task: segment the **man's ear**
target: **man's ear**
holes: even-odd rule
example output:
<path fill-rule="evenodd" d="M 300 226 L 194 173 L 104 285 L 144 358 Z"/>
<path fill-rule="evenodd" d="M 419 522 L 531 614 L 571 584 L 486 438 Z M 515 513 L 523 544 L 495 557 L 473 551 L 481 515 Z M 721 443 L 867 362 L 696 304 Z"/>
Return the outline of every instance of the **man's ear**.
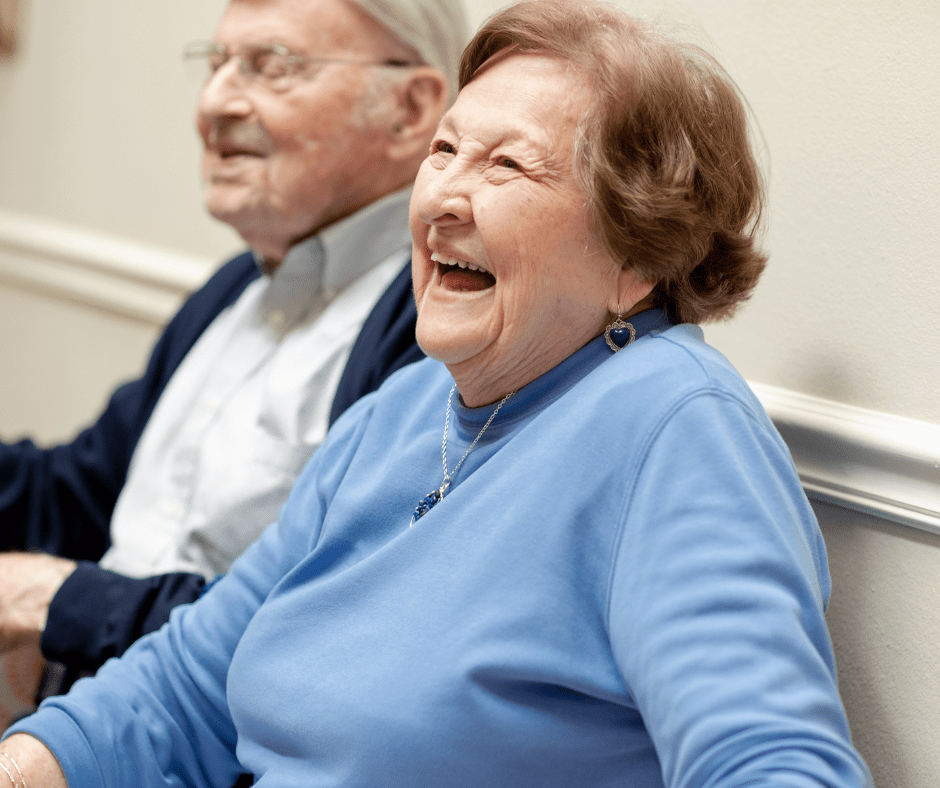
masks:
<path fill-rule="evenodd" d="M 396 90 L 397 106 L 389 119 L 391 140 L 388 149 L 388 155 L 391 160 L 403 161 L 425 156 L 432 136 L 447 106 L 449 91 L 447 80 L 441 72 L 428 65 L 411 69 L 410 78 Z"/>

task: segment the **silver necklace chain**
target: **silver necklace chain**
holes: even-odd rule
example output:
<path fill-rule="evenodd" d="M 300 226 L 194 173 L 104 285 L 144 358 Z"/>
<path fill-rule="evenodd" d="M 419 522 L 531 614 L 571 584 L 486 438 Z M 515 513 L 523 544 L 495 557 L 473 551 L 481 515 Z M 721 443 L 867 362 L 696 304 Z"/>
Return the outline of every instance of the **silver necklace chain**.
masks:
<path fill-rule="evenodd" d="M 465 460 L 492 422 L 503 405 L 516 391 L 511 392 L 502 399 L 492 413 L 469 447 L 454 467 L 452 471 L 448 472 L 446 451 L 452 398 L 457 388 L 456 383 L 449 392 L 442 446 L 442 457 L 444 476 L 441 486 L 429 493 L 419 501 L 412 516 L 409 527 L 413 526 L 416 522 L 442 500 L 453 478 Z"/>
<path fill-rule="evenodd" d="M 442 457 L 444 477 L 438 492 L 442 499 L 454 476 L 472 450 L 490 425 L 505 402 L 514 394 L 515 390 L 506 395 L 499 403 L 469 447 L 454 467 L 452 471 L 448 473 L 447 466 L 447 440 L 453 395 L 457 387 L 456 382 L 448 395 L 448 404 L 442 443 Z"/>

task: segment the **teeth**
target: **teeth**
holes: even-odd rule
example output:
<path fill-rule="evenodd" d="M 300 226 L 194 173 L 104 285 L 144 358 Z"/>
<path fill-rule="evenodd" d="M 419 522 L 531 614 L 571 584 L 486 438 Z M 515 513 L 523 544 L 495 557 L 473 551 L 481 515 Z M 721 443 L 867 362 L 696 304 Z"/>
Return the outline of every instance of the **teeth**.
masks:
<path fill-rule="evenodd" d="M 451 266 L 456 266 L 463 269 L 467 269 L 486 273 L 486 270 L 466 261 L 436 252 L 432 252 L 430 259 L 440 264 Z"/>

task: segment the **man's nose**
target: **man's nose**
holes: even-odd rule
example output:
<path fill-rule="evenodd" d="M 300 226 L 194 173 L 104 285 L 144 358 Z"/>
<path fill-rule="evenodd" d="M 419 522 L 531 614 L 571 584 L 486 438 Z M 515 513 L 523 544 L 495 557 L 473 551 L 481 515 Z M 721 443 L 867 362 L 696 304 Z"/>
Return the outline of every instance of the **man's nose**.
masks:
<path fill-rule="evenodd" d="M 243 116 L 252 113 L 252 106 L 244 89 L 244 83 L 240 72 L 238 59 L 234 57 L 228 60 L 218 69 L 210 75 L 200 92 L 198 103 L 198 114 L 202 117 Z"/>

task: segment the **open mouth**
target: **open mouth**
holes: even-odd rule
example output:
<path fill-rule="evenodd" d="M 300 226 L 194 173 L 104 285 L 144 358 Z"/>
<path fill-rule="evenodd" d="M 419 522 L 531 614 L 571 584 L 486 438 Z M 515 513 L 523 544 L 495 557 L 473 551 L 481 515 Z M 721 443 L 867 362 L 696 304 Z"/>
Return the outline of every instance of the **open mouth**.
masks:
<path fill-rule="evenodd" d="M 442 286 L 446 289 L 456 291 L 479 291 L 487 289 L 495 285 L 495 277 L 487 271 L 469 262 L 443 254 L 434 251 L 429 258 L 437 264 Z"/>
<path fill-rule="evenodd" d="M 260 157 L 264 154 L 258 150 L 235 146 L 227 145 L 222 144 L 216 148 L 220 159 L 227 159 L 237 157 Z"/>

